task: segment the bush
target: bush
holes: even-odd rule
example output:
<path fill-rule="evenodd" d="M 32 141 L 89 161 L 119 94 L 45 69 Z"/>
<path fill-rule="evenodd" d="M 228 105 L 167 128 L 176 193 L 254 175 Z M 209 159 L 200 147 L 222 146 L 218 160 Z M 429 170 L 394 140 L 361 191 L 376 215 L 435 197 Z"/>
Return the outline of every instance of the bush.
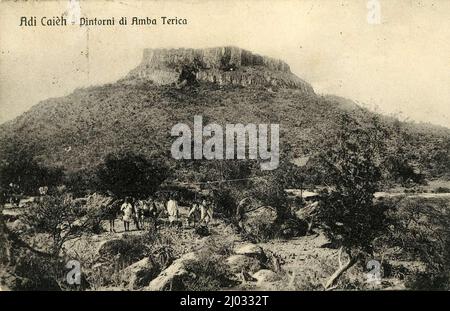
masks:
<path fill-rule="evenodd" d="M 83 197 L 87 195 L 90 190 L 100 188 L 98 178 L 93 170 L 82 169 L 74 172 L 67 172 L 64 178 L 64 183 L 67 187 L 69 192 L 72 193 L 76 197 Z"/>
<path fill-rule="evenodd" d="M 17 290 L 61 290 L 59 283 L 65 282 L 65 268 L 63 263 L 59 260 L 48 258 L 44 258 L 28 252 L 20 256 L 16 259 L 15 272 L 16 275 L 20 281 Z"/>
<path fill-rule="evenodd" d="M 30 195 L 37 194 L 39 186 L 46 186 L 51 187 L 59 185 L 63 178 L 63 171 L 61 168 L 53 167 L 47 167 L 42 165 L 35 160 L 33 156 L 33 151 L 22 149 L 17 146 L 13 147 L 17 149 L 12 153 L 7 155 L 0 163 L 0 188 L 5 189 L 9 189 Z M 11 189 L 10 184 L 16 185 L 18 189 Z"/>
<path fill-rule="evenodd" d="M 80 284 L 71 284 L 67 283 L 67 274 L 70 270 L 66 267 L 67 259 L 53 257 L 31 250 L 19 247 L 15 252 L 14 259 L 14 265 L 7 266 L 0 274 L 0 283 L 5 284 L 12 290 L 41 291 L 78 290 L 84 290 L 90 286 L 87 282 L 82 271 Z"/>
<path fill-rule="evenodd" d="M 434 271 L 426 270 L 428 271 L 418 273 L 414 275 L 410 275 L 406 278 L 405 285 L 408 289 L 415 290 L 450 290 L 450 273 L 443 274 L 439 271 Z"/>
<path fill-rule="evenodd" d="M 261 207 L 246 213 L 244 217 L 241 222 L 242 230 L 245 237 L 246 238 L 254 243 L 265 242 L 275 237 L 277 232 L 276 231 L 276 225 L 277 215 L 275 210 L 269 207 Z"/>
<path fill-rule="evenodd" d="M 351 124 L 351 119 L 343 118 L 339 133 L 335 138 L 334 144 L 327 146 L 321 157 L 324 166 L 327 170 L 328 176 L 328 183 L 331 187 L 330 191 L 322 194 L 317 219 L 321 224 L 325 234 L 331 243 L 340 247 L 339 256 L 339 267 L 324 287 L 330 287 L 339 276 L 359 261 L 362 255 L 373 253 L 372 245 L 373 241 L 387 230 L 386 211 L 389 206 L 383 205 L 373 206 L 374 193 L 378 189 L 381 178 L 381 171 L 378 165 L 377 153 L 382 147 L 377 139 L 378 128 L 367 129 L 357 124 Z M 341 252 L 348 254 L 349 260 L 346 264 L 341 264 Z"/>
<path fill-rule="evenodd" d="M 123 267 L 127 266 L 146 257 L 151 255 L 151 246 L 150 241 L 146 235 L 129 235 L 125 234 L 122 238 L 108 241 L 103 244 L 99 250 L 99 254 L 102 262 L 114 263 L 115 258 L 119 258 Z"/>
<path fill-rule="evenodd" d="M 104 163 L 100 165 L 96 172 L 100 183 L 100 190 L 106 191 L 109 190 L 118 197 L 133 196 L 131 197 L 146 198 L 154 194 L 168 175 L 168 170 L 165 164 L 159 160 L 149 160 L 142 156 L 129 153 L 119 156 L 111 154 L 106 157 Z"/>
<path fill-rule="evenodd" d="M 149 257 L 154 269 L 161 271 L 168 267 L 173 261 L 175 257 L 174 251 L 171 245 L 170 238 L 161 234 L 155 234 L 145 233 L 140 235 L 123 235 L 123 238 L 107 241 L 101 246 L 98 252 L 99 257 L 90 259 L 91 268 L 87 275 L 88 282 L 97 287 L 113 285 L 120 286 L 123 278 L 121 274 L 122 270 L 136 262 Z"/>
<path fill-rule="evenodd" d="M 446 187 L 439 187 L 437 188 L 432 192 L 437 193 L 450 193 L 450 188 Z"/>
<path fill-rule="evenodd" d="M 89 224 L 87 224 L 89 231 L 95 234 L 98 234 L 104 231 L 102 224 L 102 220 L 106 218 L 110 219 L 109 218 L 111 213 L 113 214 L 118 213 L 119 208 L 110 204 L 113 203 L 113 198 L 101 195 L 97 193 L 94 193 L 87 198 L 86 203 L 84 207 L 92 216 L 90 219 Z"/>
<path fill-rule="evenodd" d="M 236 283 L 232 280 L 232 276 L 224 260 L 224 257 L 216 255 L 210 252 L 200 252 L 198 261 L 191 261 L 186 263 L 185 268 L 189 273 L 181 279 L 179 283 L 172 289 L 175 290 L 198 291 L 216 291 L 233 285 Z"/>
<path fill-rule="evenodd" d="M 61 194 L 53 196 L 46 196 L 37 201 L 33 204 L 24 212 L 20 218 L 27 225 L 35 232 L 48 234 L 51 242 L 51 247 L 50 251 L 54 256 L 58 256 L 63 245 L 67 241 L 80 236 L 85 232 L 90 232 L 92 228 L 92 224 L 98 217 L 98 210 L 87 210 L 82 207 L 80 202 L 73 199 L 69 194 Z"/>
<path fill-rule="evenodd" d="M 419 261 L 425 265 L 424 271 L 409 271 L 405 272 L 407 283 L 412 289 L 419 289 L 423 290 L 430 289 L 448 290 L 450 286 L 450 207 L 448 199 L 444 198 L 417 198 L 403 197 L 399 199 L 391 199 L 384 203 L 397 207 L 388 213 L 389 221 L 392 225 L 390 231 L 376 243 L 382 247 L 396 248 L 401 250 L 394 259 L 413 261 Z"/>
<path fill-rule="evenodd" d="M 216 206 L 217 206 L 217 212 L 223 215 L 225 219 L 230 221 L 234 220 L 237 206 L 236 198 L 236 194 L 233 190 L 228 187 L 218 187 L 213 189 L 213 194 Z"/>

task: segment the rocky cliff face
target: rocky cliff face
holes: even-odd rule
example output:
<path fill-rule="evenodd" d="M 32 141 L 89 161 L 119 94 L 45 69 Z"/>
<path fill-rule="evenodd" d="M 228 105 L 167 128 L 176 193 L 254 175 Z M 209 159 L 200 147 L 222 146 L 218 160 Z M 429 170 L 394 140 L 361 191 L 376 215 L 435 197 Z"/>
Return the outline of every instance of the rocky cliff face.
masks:
<path fill-rule="evenodd" d="M 292 74 L 288 65 L 282 61 L 275 59 L 258 55 L 248 51 L 235 47 L 218 47 L 220 48 L 196 49 L 148 49 L 144 50 L 143 57 L 141 64 L 129 73 L 125 79 L 129 81 L 137 79 L 141 80 L 149 80 L 158 85 L 170 84 L 177 81 L 183 68 L 188 67 L 195 68 L 196 79 L 199 81 L 215 83 L 222 85 L 261 86 L 271 87 L 300 89 L 306 93 L 314 93 L 313 88 L 307 83 L 293 74 Z"/>

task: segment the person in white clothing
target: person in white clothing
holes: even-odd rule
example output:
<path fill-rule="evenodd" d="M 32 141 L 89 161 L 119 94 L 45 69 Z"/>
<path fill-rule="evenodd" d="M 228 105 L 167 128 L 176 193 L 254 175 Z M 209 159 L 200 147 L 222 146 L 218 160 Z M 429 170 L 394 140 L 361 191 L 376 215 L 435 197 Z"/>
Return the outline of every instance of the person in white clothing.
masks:
<path fill-rule="evenodd" d="M 177 222 L 178 222 L 179 213 L 178 204 L 173 195 L 171 195 L 169 200 L 167 203 L 167 212 L 169 217 L 169 221 L 170 225 L 172 225 Z"/>
<path fill-rule="evenodd" d="M 133 207 L 130 201 L 131 201 L 129 197 L 127 197 L 121 207 L 121 211 L 123 214 L 123 219 L 125 231 L 129 231 L 130 222 L 133 220 Z"/>
<path fill-rule="evenodd" d="M 213 206 L 211 202 L 207 202 L 206 200 L 203 200 L 199 207 L 200 207 L 201 216 L 200 217 L 200 224 L 205 225 L 203 226 L 208 226 L 209 222 L 212 220 L 213 212 Z"/>

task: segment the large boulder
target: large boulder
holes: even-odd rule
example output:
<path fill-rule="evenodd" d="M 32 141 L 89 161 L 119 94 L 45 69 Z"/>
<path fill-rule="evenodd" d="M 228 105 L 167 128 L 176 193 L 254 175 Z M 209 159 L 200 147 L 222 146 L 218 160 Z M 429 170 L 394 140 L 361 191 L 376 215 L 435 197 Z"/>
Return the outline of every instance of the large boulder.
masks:
<path fill-rule="evenodd" d="M 145 245 L 147 241 L 146 237 L 142 235 L 123 235 L 119 238 L 116 238 L 102 242 L 98 245 L 98 255 L 102 257 L 110 257 L 115 256 L 119 254 L 126 258 L 132 262 L 139 260 L 145 256 Z"/>
<path fill-rule="evenodd" d="M 29 229 L 30 227 L 24 223 L 19 219 L 16 219 L 15 221 L 10 224 L 10 229 L 15 232 L 20 233 L 25 231 Z"/>
<path fill-rule="evenodd" d="M 280 280 L 280 276 L 273 271 L 268 269 L 261 269 L 253 274 L 252 277 L 258 281 L 256 282 L 260 284 L 264 283 L 268 283 L 275 282 Z"/>
<path fill-rule="evenodd" d="M 110 258 L 115 256 L 121 253 L 122 250 L 126 248 L 126 242 L 122 239 L 111 239 L 113 240 L 108 240 L 101 242 L 98 248 L 98 255 L 102 258 Z"/>
<path fill-rule="evenodd" d="M 249 243 L 245 244 L 237 245 L 234 249 L 234 253 L 240 255 L 244 255 L 256 258 L 256 259 L 263 260 L 265 259 L 265 255 L 263 249 L 259 246 L 255 244 L 251 243 Z"/>
<path fill-rule="evenodd" d="M 132 264 L 121 271 L 121 281 L 127 286 L 131 289 L 135 289 L 143 287 L 148 285 L 150 281 L 156 277 L 159 272 L 159 267 L 148 257 Z"/>
<path fill-rule="evenodd" d="M 227 258 L 226 262 L 229 267 L 231 272 L 237 274 L 237 273 L 241 273 L 242 271 L 251 273 L 255 272 L 259 270 L 263 267 L 261 263 L 257 258 L 251 257 L 245 255 L 241 255 L 237 254 L 238 255 L 233 255 Z"/>
<path fill-rule="evenodd" d="M 181 280 L 183 276 L 184 276 L 190 273 L 186 269 L 187 262 L 195 261 L 198 260 L 198 255 L 192 252 L 184 255 L 178 259 L 173 262 L 169 267 L 164 270 L 154 279 L 150 283 L 145 290 L 154 291 L 159 291 L 168 290 L 172 289 L 173 284 Z"/>

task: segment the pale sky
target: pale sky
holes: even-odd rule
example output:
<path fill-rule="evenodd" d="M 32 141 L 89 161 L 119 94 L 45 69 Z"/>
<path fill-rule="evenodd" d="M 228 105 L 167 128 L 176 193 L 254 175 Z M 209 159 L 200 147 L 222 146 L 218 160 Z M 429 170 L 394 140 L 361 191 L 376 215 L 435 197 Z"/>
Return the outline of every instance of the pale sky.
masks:
<path fill-rule="evenodd" d="M 343 96 L 365 104 L 386 114 L 401 113 L 401 117 L 450 127 L 450 1 L 379 0 L 381 11 L 381 24 L 368 24 L 367 0 L 335 1 L 328 0 L 294 1 L 161 1 L 81 1 L 81 16 L 102 18 L 128 16 L 159 18 L 163 16 L 188 18 L 188 26 L 126 26 L 82 27 L 78 26 L 54 27 L 19 27 L 20 16 L 37 16 L 38 22 L 42 16 L 59 16 L 67 11 L 69 0 L 42 2 L 0 2 L 0 123 L 12 119 L 44 99 L 66 95 L 78 87 L 108 83 L 118 80 L 139 63 L 144 48 L 192 47 L 196 48 L 232 45 L 247 49 L 259 54 L 281 59 L 288 63 L 295 74 L 312 84 L 317 93 Z"/>

